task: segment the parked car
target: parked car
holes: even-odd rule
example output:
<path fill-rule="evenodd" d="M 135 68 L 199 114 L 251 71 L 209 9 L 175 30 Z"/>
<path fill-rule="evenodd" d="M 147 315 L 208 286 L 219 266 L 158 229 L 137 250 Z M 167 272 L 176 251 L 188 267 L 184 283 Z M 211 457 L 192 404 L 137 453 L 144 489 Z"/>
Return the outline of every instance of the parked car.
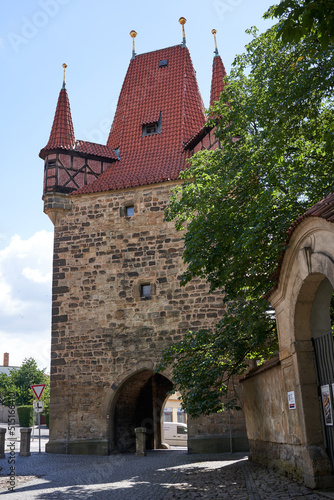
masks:
<path fill-rule="evenodd" d="M 164 422 L 164 442 L 170 445 L 175 446 L 187 446 L 187 424 L 174 422 Z"/>

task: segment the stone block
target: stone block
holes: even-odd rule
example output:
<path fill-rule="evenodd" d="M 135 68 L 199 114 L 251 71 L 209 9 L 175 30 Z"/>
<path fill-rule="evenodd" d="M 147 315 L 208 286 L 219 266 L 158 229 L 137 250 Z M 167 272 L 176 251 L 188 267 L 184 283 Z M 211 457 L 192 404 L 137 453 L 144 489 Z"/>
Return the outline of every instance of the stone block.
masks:
<path fill-rule="evenodd" d="M 30 440 L 32 428 L 21 428 L 20 431 L 21 432 L 20 449 L 19 455 L 25 457 L 27 457 L 31 455 L 30 450 Z"/>

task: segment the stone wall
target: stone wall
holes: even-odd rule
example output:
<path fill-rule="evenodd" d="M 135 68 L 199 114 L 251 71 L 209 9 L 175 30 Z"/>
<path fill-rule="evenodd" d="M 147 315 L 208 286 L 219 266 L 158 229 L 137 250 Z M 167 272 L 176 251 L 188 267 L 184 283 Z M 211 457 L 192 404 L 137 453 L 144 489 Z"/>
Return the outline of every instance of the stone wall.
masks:
<path fill-rule="evenodd" d="M 15 407 L 15 415 L 9 415 L 9 409 L 8 407 L 1 404 L 0 405 L 0 423 L 4 423 L 7 424 L 8 422 L 9 417 L 10 419 L 14 417 L 15 419 L 15 424 L 17 424 L 19 423 L 17 411 L 17 407 Z"/>
<path fill-rule="evenodd" d="M 298 389 L 292 359 L 291 357 L 282 361 L 274 360 L 245 378 L 242 383 L 242 392 L 250 451 L 250 460 L 257 462 L 281 472 L 298 481 L 302 481 L 310 488 L 331 486 L 331 465 L 324 447 L 316 440 L 306 439 L 303 420 L 304 415 L 302 398 Z M 294 391 L 295 397 L 295 407 L 289 409 L 288 396 L 289 391 Z M 314 423 L 320 416 L 320 410 L 319 405 L 314 411 Z"/>
<path fill-rule="evenodd" d="M 68 197 L 70 209 L 55 227 L 53 287 L 51 374 L 50 441 L 47 450 L 64 452 L 70 450 L 103 453 L 109 452 L 115 425 L 115 406 L 122 384 L 135 374 L 143 373 L 143 384 L 153 384 L 154 380 L 148 376 L 159 361 L 163 350 L 170 344 L 179 340 L 191 329 L 214 326 L 223 313 L 221 293 L 209 294 L 207 285 L 200 280 L 194 280 L 184 287 L 180 287 L 180 279 L 184 266 L 182 259 L 183 247 L 182 234 L 175 231 L 174 224 L 164 221 L 164 211 L 169 201 L 172 184 L 166 183 L 161 185 L 93 195 L 77 195 Z M 210 435 L 217 436 L 228 419 L 227 414 L 206 419 Z M 151 296 L 148 300 L 140 296 L 141 285 L 151 285 Z M 202 424 L 196 422 L 192 436 L 202 434 Z M 134 205 L 134 216 L 126 217 L 126 207 Z"/>
<path fill-rule="evenodd" d="M 249 450 L 244 412 L 241 410 L 233 410 L 223 412 L 218 415 L 203 416 L 198 419 L 191 419 L 191 423 L 188 433 L 188 448 L 190 453 L 219 453 L 245 451 Z M 235 398 L 239 407 L 243 408 L 243 403 L 241 395 L 241 387 L 237 380 L 231 380 L 228 394 L 230 399 Z"/>

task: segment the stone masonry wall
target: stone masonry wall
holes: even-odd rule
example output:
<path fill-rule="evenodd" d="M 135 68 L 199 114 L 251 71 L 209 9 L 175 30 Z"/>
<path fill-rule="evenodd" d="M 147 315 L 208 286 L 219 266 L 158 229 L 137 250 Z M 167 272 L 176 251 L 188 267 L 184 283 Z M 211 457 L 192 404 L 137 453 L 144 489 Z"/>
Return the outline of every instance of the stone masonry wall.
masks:
<path fill-rule="evenodd" d="M 180 338 L 191 329 L 213 327 L 222 314 L 221 293 L 209 294 L 207 285 L 200 280 L 194 280 L 185 287 L 180 287 L 180 277 L 184 268 L 182 234 L 176 232 L 173 223 L 164 222 L 164 210 L 169 202 L 171 183 L 95 195 L 70 196 L 72 208 L 55 228 L 53 286 L 51 377 L 50 441 L 93 440 L 107 440 L 109 431 L 108 417 L 103 410 L 110 391 L 131 372 L 135 373 L 139 366 L 151 367 L 158 363 L 163 349 Z M 227 416 L 210 417 L 210 434 L 217 434 L 222 425 L 218 423 Z M 140 298 L 141 284 L 151 284 L 152 295 L 150 299 Z M 134 205 L 134 216 L 127 218 L 125 207 Z M 203 433 L 199 419 L 196 424 L 195 435 Z"/>

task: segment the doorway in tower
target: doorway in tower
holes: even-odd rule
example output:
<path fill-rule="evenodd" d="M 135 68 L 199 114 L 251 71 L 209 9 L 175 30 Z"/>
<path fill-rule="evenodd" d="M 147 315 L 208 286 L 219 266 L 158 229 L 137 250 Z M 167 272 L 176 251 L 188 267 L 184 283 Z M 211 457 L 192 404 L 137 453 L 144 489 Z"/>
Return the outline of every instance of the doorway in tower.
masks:
<path fill-rule="evenodd" d="M 162 440 L 162 422 L 163 406 L 167 397 L 169 392 L 173 389 L 173 383 L 167 378 L 160 374 L 156 374 L 151 370 L 142 370 L 127 378 L 119 388 L 111 402 L 109 452 L 113 453 L 134 452 L 136 447 L 135 436 L 135 428 L 140 427 L 146 427 L 146 445 L 147 449 L 157 449 L 161 448 Z"/>

